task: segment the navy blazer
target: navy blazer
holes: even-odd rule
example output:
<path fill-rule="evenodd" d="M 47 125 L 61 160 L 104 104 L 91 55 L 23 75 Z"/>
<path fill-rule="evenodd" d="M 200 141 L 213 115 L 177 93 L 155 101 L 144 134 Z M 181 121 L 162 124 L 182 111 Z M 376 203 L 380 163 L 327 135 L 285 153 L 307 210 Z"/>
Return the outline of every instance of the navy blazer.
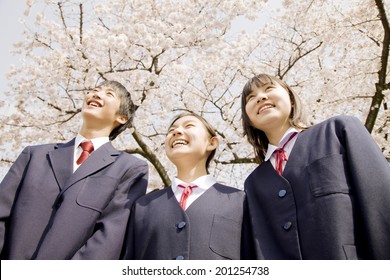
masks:
<path fill-rule="evenodd" d="M 26 147 L 12 166 L 0 185 L 0 250 L 2 259 L 119 259 L 131 207 L 134 201 L 146 192 L 148 168 L 145 162 L 129 154 L 117 151 L 109 141 L 92 153 L 88 159 L 73 173 L 73 159 L 74 139 L 68 143 L 64 144 L 51 144 Z"/>
<path fill-rule="evenodd" d="M 356 117 L 337 116 L 314 126 L 300 133 L 291 153 L 282 177 L 278 175 L 269 161 L 265 162 L 256 168 L 245 181 L 245 185 L 257 259 L 390 259 L 390 166 L 369 133 Z"/>
<path fill-rule="evenodd" d="M 135 204 L 130 221 L 127 252 L 125 258 L 130 259 L 148 259 L 163 260 L 176 259 L 205 260 L 210 259 L 219 260 L 240 258 L 241 234 L 243 223 L 243 216 L 245 193 L 241 190 L 216 183 L 198 198 L 184 211 L 179 204 L 173 192 L 171 187 L 152 192 L 140 198 Z"/>

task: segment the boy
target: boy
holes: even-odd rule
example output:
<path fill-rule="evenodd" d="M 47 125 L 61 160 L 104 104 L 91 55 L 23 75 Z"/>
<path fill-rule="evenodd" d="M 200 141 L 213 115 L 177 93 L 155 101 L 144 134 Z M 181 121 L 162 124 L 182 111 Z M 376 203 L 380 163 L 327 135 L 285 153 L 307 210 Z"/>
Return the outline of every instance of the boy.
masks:
<path fill-rule="evenodd" d="M 146 163 L 133 156 L 116 150 L 110 142 L 131 124 L 135 107 L 131 100 L 130 94 L 119 82 L 107 81 L 85 95 L 82 110 L 83 124 L 76 138 L 65 144 L 50 144 L 26 147 L 11 168 L 0 185 L 0 243 L 1 259 L 119 259 L 131 207 L 134 201 L 146 192 L 148 169 Z"/>

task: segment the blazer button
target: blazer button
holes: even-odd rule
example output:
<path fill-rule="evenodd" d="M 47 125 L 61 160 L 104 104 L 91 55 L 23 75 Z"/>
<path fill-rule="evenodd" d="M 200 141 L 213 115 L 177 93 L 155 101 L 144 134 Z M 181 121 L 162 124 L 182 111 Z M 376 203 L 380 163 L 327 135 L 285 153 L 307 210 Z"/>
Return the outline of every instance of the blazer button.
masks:
<path fill-rule="evenodd" d="M 285 197 L 285 196 L 287 192 L 287 191 L 283 189 L 279 191 L 278 196 L 281 198 Z"/>
<path fill-rule="evenodd" d="M 291 229 L 292 225 L 292 222 L 289 221 L 287 222 L 283 225 L 283 229 L 287 231 Z"/>
<path fill-rule="evenodd" d="M 178 256 L 174 259 L 179 260 L 184 260 L 184 256 L 178 255 L 180 256 Z"/>
<path fill-rule="evenodd" d="M 186 222 L 184 221 L 182 221 L 180 222 L 175 226 L 179 229 L 183 229 L 186 225 Z"/>

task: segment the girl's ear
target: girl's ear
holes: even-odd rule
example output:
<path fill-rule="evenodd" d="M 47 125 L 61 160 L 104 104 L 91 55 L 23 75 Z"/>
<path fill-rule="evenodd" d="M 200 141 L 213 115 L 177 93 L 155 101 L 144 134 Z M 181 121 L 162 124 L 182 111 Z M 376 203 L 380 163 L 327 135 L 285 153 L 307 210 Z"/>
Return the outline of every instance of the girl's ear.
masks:
<path fill-rule="evenodd" d="M 121 124 L 125 124 L 127 121 L 128 120 L 126 116 L 124 115 L 118 115 L 116 119 L 117 122 L 121 125 Z"/>
<path fill-rule="evenodd" d="M 211 137 L 209 140 L 209 144 L 207 148 L 207 151 L 211 151 L 216 149 L 218 147 L 219 143 L 219 139 L 216 137 Z"/>

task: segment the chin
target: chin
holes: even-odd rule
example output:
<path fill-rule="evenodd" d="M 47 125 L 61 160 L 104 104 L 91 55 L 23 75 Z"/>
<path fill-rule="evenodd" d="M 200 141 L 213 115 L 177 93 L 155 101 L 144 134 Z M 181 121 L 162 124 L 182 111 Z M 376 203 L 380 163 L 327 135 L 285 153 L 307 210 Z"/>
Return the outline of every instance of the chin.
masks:
<path fill-rule="evenodd" d="M 166 154 L 167 156 L 170 161 L 175 162 L 173 161 L 178 161 L 183 160 L 183 157 L 191 154 L 189 152 L 179 151 L 174 151 L 170 150 L 172 151 L 166 152 Z"/>

